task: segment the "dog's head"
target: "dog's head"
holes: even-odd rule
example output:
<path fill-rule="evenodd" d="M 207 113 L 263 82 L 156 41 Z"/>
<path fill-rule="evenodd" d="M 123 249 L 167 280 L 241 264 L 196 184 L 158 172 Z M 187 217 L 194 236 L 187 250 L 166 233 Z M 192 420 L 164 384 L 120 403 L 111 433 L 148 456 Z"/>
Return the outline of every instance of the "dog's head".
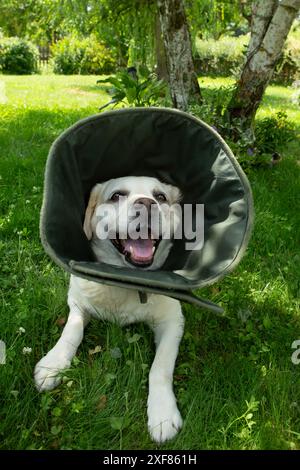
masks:
<path fill-rule="evenodd" d="M 180 221 L 179 208 L 180 192 L 178 188 L 161 182 L 155 178 L 149 177 L 122 177 L 98 184 L 92 189 L 85 215 L 84 226 L 84 231 L 87 237 L 91 242 L 93 251 L 99 261 L 118 266 L 136 267 L 153 270 L 161 267 L 165 261 L 172 245 L 172 238 Z"/>

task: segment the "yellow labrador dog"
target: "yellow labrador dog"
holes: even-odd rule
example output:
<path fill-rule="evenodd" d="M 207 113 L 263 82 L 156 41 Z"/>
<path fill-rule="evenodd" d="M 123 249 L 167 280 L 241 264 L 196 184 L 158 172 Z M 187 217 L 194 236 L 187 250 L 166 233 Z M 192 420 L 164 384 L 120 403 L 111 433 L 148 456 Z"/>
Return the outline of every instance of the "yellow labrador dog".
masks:
<path fill-rule="evenodd" d="M 35 368 L 35 380 L 38 391 L 49 390 L 57 386 L 61 379 L 61 371 L 69 366 L 83 338 L 84 328 L 92 315 L 98 318 L 117 322 L 122 325 L 143 321 L 153 329 L 155 335 L 156 353 L 149 375 L 148 416 L 148 428 L 153 440 L 160 443 L 174 437 L 182 425 L 182 419 L 178 410 L 173 390 L 173 371 L 184 326 L 184 320 L 179 301 L 162 295 L 150 294 L 146 303 L 141 303 L 138 291 L 95 283 L 72 275 L 68 295 L 69 317 L 59 341 L 38 363 Z M 163 183 L 155 178 L 145 177 L 122 177 L 98 184 L 92 189 L 84 220 L 84 231 L 98 260 L 108 264 L 136 269 L 159 269 L 163 264 L 172 245 L 172 237 L 179 219 L 175 210 L 170 218 L 172 208 L 179 206 L 180 194 L 178 188 Z M 134 218 L 137 209 L 147 217 Z M 152 224 L 152 219 L 156 216 L 160 223 Z M 104 214 L 108 215 L 105 224 L 98 223 L 106 218 Z M 170 236 L 163 237 L 167 230 Z"/>

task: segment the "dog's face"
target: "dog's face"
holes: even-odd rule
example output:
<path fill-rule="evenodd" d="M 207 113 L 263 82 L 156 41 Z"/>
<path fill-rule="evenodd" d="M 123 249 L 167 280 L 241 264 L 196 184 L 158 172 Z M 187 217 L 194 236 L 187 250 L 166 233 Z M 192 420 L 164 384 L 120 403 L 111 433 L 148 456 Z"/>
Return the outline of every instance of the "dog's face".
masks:
<path fill-rule="evenodd" d="M 99 261 L 118 266 L 135 267 L 154 270 L 160 268 L 165 261 L 172 245 L 172 237 L 180 221 L 179 212 L 180 190 L 176 187 L 165 184 L 153 177 L 122 177 L 98 184 L 92 189 L 84 220 L 84 231 L 87 237 L 91 242 L 93 251 Z"/>

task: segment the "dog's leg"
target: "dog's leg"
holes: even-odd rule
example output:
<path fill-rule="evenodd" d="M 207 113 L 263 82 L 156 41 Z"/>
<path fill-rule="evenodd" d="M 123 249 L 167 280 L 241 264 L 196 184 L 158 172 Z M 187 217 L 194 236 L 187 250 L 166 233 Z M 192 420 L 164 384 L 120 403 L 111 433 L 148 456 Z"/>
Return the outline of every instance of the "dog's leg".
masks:
<path fill-rule="evenodd" d="M 75 356 L 77 349 L 81 342 L 83 337 L 84 328 L 89 320 L 89 315 L 80 310 L 76 304 L 70 303 L 70 313 L 62 334 L 59 340 L 56 344 L 37 364 L 35 368 L 34 375 L 36 386 L 39 391 L 51 390 L 57 386 L 61 381 L 60 372 L 70 366 L 72 358 Z"/>
<path fill-rule="evenodd" d="M 153 302 L 153 314 L 154 324 L 150 325 L 154 330 L 156 346 L 156 355 L 150 371 L 149 378 L 148 415 L 148 427 L 152 438 L 157 442 L 161 443 L 174 437 L 182 425 L 182 420 L 176 404 L 176 400 L 173 390 L 173 372 L 180 342 L 182 337 L 184 325 L 184 319 L 179 301 L 165 297 L 160 297 L 160 303 Z M 156 311 L 158 307 L 160 311 Z"/>

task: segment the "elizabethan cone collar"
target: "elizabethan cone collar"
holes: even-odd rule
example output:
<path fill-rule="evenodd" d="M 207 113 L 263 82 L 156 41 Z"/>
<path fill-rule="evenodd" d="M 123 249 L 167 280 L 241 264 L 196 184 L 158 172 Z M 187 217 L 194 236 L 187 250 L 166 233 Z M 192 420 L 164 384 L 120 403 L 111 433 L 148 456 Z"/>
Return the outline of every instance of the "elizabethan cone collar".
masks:
<path fill-rule="evenodd" d="M 231 271 L 242 258 L 249 240 L 253 218 L 253 203 L 249 182 L 227 145 L 215 130 L 195 117 L 174 109 L 158 108 L 130 108 L 107 112 L 81 120 L 61 134 L 51 147 L 46 166 L 44 197 L 40 225 L 42 243 L 46 251 L 56 263 L 72 274 L 100 283 L 166 295 L 217 311 L 223 310 L 209 301 L 202 300 L 193 295 L 191 291 L 214 283 Z M 94 185 L 111 179 L 125 176 L 150 176 L 178 187 L 183 195 L 182 204 L 204 204 L 204 244 L 200 250 L 186 251 L 185 240 L 176 240 L 163 267 L 155 272 L 138 269 L 122 268 L 99 262 L 95 258 L 83 229 L 83 223 L 90 192 Z"/>

